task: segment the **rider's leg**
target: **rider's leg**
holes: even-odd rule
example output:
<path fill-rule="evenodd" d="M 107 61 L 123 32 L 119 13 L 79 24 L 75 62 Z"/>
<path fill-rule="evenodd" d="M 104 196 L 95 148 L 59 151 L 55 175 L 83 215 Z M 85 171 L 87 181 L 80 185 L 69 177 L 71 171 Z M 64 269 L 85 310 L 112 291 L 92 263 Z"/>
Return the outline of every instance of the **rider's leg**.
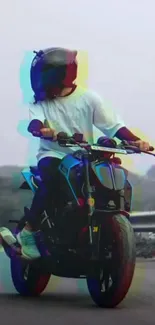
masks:
<path fill-rule="evenodd" d="M 25 257 L 30 258 L 36 258 L 40 256 L 40 254 L 36 246 L 35 241 L 33 234 L 39 229 L 39 223 L 40 217 L 44 210 L 48 201 L 51 202 L 52 196 L 52 189 L 55 190 L 57 168 L 60 163 L 60 159 L 50 157 L 46 157 L 39 162 L 38 166 L 41 177 L 43 181 L 41 185 L 36 192 L 31 206 L 30 211 L 27 217 L 27 223 L 23 230 L 18 234 L 17 238 L 22 248 L 22 253 Z"/>
<path fill-rule="evenodd" d="M 45 157 L 47 158 L 43 158 L 38 164 L 38 167 L 40 175 L 42 179 L 42 181 L 41 185 L 36 192 L 33 199 L 31 207 L 29 213 L 27 217 L 27 222 L 30 229 L 31 227 L 33 231 L 37 230 L 39 225 L 39 218 L 44 211 L 45 207 L 51 200 L 56 187 L 57 169 L 59 165 L 61 160 L 57 158 L 49 157 Z"/>

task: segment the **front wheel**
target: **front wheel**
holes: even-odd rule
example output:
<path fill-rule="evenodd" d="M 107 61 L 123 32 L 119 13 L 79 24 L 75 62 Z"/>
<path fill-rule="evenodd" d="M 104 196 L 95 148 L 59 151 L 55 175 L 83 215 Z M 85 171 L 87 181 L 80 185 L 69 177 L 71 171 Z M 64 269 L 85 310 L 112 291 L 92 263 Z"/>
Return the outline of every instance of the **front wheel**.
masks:
<path fill-rule="evenodd" d="M 22 259 L 18 257 L 13 257 L 15 258 L 11 258 L 11 274 L 13 283 L 15 288 L 20 295 L 25 296 L 39 296 L 45 289 L 48 283 L 50 278 L 50 274 L 42 274 L 42 272 L 30 262 L 28 261 L 22 260 Z"/>
<path fill-rule="evenodd" d="M 88 276 L 87 281 L 88 289 L 93 300 L 99 307 L 113 308 L 119 304 L 123 300 L 127 293 L 130 287 L 133 277 L 135 268 L 136 254 L 135 236 L 132 227 L 130 223 L 125 216 L 121 215 L 115 215 L 114 217 L 108 218 L 101 231 L 101 235 L 100 250 L 103 257 L 104 262 L 100 263 L 100 266 L 98 271 L 98 275 L 94 276 Z"/>

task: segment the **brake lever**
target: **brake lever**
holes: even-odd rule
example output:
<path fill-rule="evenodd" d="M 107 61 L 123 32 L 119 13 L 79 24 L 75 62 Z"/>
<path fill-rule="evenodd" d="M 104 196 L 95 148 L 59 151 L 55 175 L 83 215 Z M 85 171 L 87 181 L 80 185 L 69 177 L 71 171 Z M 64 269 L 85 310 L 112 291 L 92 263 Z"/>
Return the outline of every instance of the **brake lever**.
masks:
<path fill-rule="evenodd" d="M 131 151 L 133 153 L 141 153 L 142 152 L 138 147 L 134 146 L 132 146 L 128 145 L 129 146 L 125 145 L 127 146 L 124 146 L 124 149 L 128 151 Z"/>
<path fill-rule="evenodd" d="M 125 140 L 123 140 L 117 147 L 121 149 L 128 150 L 130 152 L 131 150 L 131 153 L 141 153 L 141 151 L 138 147 L 134 146 L 132 146 Z"/>

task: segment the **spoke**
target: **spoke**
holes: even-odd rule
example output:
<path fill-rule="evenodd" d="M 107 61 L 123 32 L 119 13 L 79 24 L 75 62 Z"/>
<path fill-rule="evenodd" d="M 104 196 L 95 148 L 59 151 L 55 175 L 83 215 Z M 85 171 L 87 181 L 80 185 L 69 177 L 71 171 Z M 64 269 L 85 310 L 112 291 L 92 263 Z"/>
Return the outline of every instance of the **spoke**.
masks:
<path fill-rule="evenodd" d="M 104 280 L 105 284 L 105 291 L 108 291 L 109 287 L 109 275 L 108 273 L 106 277 L 105 278 L 105 282 Z"/>
<path fill-rule="evenodd" d="M 104 273 L 103 269 L 101 269 L 100 274 L 100 282 L 103 282 L 104 278 Z"/>
<path fill-rule="evenodd" d="M 29 269 L 30 265 L 28 264 L 25 270 L 24 275 L 24 280 L 27 280 L 28 278 Z"/>
<path fill-rule="evenodd" d="M 110 266 L 109 264 L 107 269 L 102 268 L 104 269 L 101 269 L 100 274 L 100 284 L 101 292 L 103 292 L 108 291 L 111 286 L 113 282 L 110 270 L 110 269 L 109 265 Z"/>

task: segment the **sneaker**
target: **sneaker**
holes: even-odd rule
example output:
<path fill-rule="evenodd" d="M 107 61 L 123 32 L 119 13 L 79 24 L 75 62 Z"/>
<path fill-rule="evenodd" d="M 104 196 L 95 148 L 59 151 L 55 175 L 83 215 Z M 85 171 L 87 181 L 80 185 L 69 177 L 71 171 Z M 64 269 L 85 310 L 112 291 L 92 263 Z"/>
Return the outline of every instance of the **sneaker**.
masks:
<path fill-rule="evenodd" d="M 16 239 L 8 228 L 4 227 L 0 227 L 0 238 L 4 240 L 5 242 L 6 243 L 10 246 L 15 245 L 13 244 L 17 243 L 17 239 Z M 2 250 L 2 241 L 1 239 L 0 247 Z"/>
<path fill-rule="evenodd" d="M 25 229 L 23 229 L 17 236 L 17 240 L 21 246 L 21 252 L 23 256 L 24 257 L 28 259 L 35 259 L 40 257 L 41 256 L 39 251 L 37 247 L 35 242 L 34 233 L 29 231 Z"/>

